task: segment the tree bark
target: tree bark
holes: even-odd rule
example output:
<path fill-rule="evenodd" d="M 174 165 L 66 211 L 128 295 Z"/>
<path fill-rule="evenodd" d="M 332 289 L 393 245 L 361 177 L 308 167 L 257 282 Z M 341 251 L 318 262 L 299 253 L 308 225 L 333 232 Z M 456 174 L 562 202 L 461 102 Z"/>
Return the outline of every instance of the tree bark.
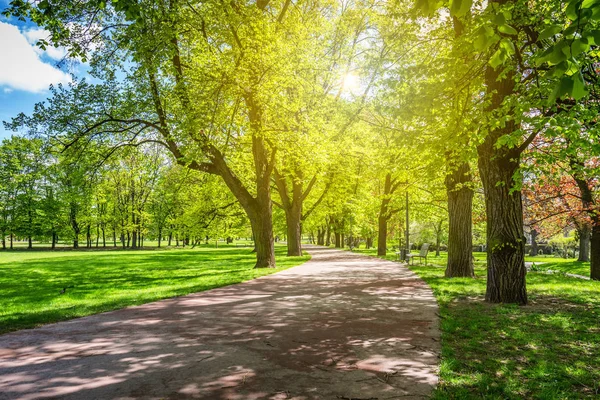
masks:
<path fill-rule="evenodd" d="M 493 127 L 478 148 L 478 163 L 485 194 L 487 229 L 487 280 L 486 301 L 494 303 L 512 303 L 527 304 L 525 256 L 525 240 L 523 228 L 523 216 L 521 190 L 513 190 L 515 184 L 514 179 L 520 164 L 521 146 L 509 149 L 505 146 L 496 146 L 498 139 L 504 135 L 513 133 L 516 128 L 513 120 L 509 116 L 508 121 L 499 127 Z M 493 116 L 503 105 L 504 100 L 514 92 L 514 82 L 512 73 L 501 75 L 503 68 L 496 70 L 489 65 L 484 76 L 490 103 L 487 111 Z"/>
<path fill-rule="evenodd" d="M 537 240 L 538 233 L 536 229 L 532 228 L 531 229 L 530 233 L 531 237 L 531 243 L 530 256 L 537 256 L 539 250 Z"/>
<path fill-rule="evenodd" d="M 387 252 L 387 223 L 390 216 L 388 208 L 392 189 L 392 184 L 391 173 L 387 173 L 385 179 L 383 195 L 381 202 L 380 209 L 378 217 L 378 245 L 377 256 L 385 256 Z"/>
<path fill-rule="evenodd" d="M 593 280 L 600 280 L 600 219 L 596 219 L 595 223 L 593 224 L 590 242 L 591 246 L 590 271 L 590 278 Z"/>
<path fill-rule="evenodd" d="M 381 215 L 381 211 L 378 220 L 378 237 L 377 256 L 385 256 L 387 253 L 387 224 L 388 220 L 387 217 Z M 384 206 L 382 201 L 382 203 L 382 209 Z"/>
<path fill-rule="evenodd" d="M 74 236 L 73 239 L 73 248 L 75 249 L 79 248 L 79 241 L 80 227 L 77 220 L 78 207 L 76 203 L 75 202 L 71 202 L 70 204 L 69 217 Z"/>
<path fill-rule="evenodd" d="M 303 193 L 302 182 L 302 172 L 296 171 L 294 176 L 291 177 L 292 185 L 292 192 L 288 194 L 288 184 L 285 176 L 281 174 L 275 169 L 273 174 L 275 183 L 281 199 L 281 207 L 285 212 L 287 232 L 287 256 L 302 256 L 302 250 L 301 240 L 302 230 L 301 226 L 302 222 L 302 215 L 303 201 L 308 193 Z M 312 187 L 312 183 L 308 188 Z"/>
<path fill-rule="evenodd" d="M 579 238 L 579 255 L 577 261 L 586 262 L 590 262 L 590 246 L 591 226 L 585 222 L 580 223 L 582 224 L 577 224 L 577 231 Z"/>
<path fill-rule="evenodd" d="M 587 212 L 591 219 L 590 258 L 590 278 L 594 280 L 600 280 L 600 218 L 597 213 L 596 204 L 590 185 L 587 180 L 580 176 L 575 167 L 578 161 L 571 160 L 574 172 L 572 175 L 575 180 L 580 191 L 583 210 Z"/>
<path fill-rule="evenodd" d="M 449 164 L 449 170 L 445 180 L 445 184 L 448 198 L 448 216 L 449 220 L 448 243 L 448 262 L 445 274 L 446 277 L 474 277 L 474 269 L 472 257 L 472 209 L 473 191 L 470 185 L 472 182 L 469 164 L 465 162 L 459 162 L 458 165 L 454 164 Z"/>

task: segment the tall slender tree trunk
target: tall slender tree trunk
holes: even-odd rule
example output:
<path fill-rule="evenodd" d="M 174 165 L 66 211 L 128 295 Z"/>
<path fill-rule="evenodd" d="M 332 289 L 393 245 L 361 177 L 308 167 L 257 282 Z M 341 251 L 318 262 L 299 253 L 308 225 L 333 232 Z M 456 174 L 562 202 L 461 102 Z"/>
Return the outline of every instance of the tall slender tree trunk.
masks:
<path fill-rule="evenodd" d="M 287 256 L 302 256 L 302 249 L 301 238 L 302 234 L 301 223 L 301 210 L 294 208 L 286 212 L 287 232 Z"/>
<path fill-rule="evenodd" d="M 448 244 L 448 262 L 445 274 L 446 277 L 474 277 L 474 269 L 472 257 L 472 209 L 473 191 L 470 185 L 472 182 L 469 164 L 464 162 L 459 162 L 458 165 L 450 163 L 448 172 L 445 180 L 445 184 L 448 198 L 448 215 L 449 221 Z"/>
<path fill-rule="evenodd" d="M 391 190 L 392 186 L 391 173 L 387 173 L 385 179 L 383 195 L 381 202 L 380 209 L 378 217 L 378 245 L 377 256 L 385 256 L 387 252 L 387 225 L 389 217 L 389 212 L 388 208 L 390 200 Z"/>
<path fill-rule="evenodd" d="M 587 212 L 591 219 L 590 258 L 590 278 L 594 280 L 600 280 L 600 218 L 597 213 L 595 200 L 591 188 L 590 189 L 591 184 L 584 178 L 579 175 L 576 168 L 573 168 L 573 172 L 572 175 L 576 182 L 581 194 L 582 208 Z M 575 167 L 577 161 L 571 160 L 572 167 Z"/>
<path fill-rule="evenodd" d="M 587 223 L 584 222 L 578 225 L 577 230 L 579 238 L 579 252 L 578 261 L 585 262 L 590 262 L 590 242 L 591 230 L 592 232 L 591 226 Z"/>
<path fill-rule="evenodd" d="M 503 126 L 491 128 L 484 140 L 478 147 L 478 163 L 485 194 L 487 229 L 487 280 L 486 301 L 494 303 L 508 303 L 527 304 L 525 256 L 525 240 L 523 228 L 523 216 L 521 190 L 513 190 L 520 162 L 521 147 L 510 148 L 496 145 L 499 138 L 516 130 L 511 114 Z M 504 100 L 514 92 L 514 81 L 512 73 L 502 75 L 503 68 L 496 70 L 488 65 L 485 75 L 485 82 L 490 100 L 488 111 L 493 117 L 503 106 Z"/>
<path fill-rule="evenodd" d="M 380 214 L 378 218 L 378 239 L 377 254 L 379 256 L 385 256 L 387 253 L 387 224 L 388 220 L 386 216 Z M 383 209 L 383 203 L 382 206 Z"/>
<path fill-rule="evenodd" d="M 86 246 L 87 248 L 91 248 L 92 247 L 91 228 L 91 224 L 89 224 L 87 225 L 86 234 Z"/>
<path fill-rule="evenodd" d="M 530 231 L 531 241 L 530 256 L 537 256 L 539 251 L 537 239 L 538 233 L 536 229 L 532 227 Z"/>

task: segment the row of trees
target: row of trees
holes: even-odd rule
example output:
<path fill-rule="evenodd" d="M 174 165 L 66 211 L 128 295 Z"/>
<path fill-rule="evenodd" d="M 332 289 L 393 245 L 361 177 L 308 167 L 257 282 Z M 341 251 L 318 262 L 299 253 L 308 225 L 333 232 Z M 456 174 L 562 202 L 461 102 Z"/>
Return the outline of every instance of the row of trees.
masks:
<path fill-rule="evenodd" d="M 141 248 L 146 237 L 158 240 L 159 248 L 163 238 L 174 245 L 195 243 L 206 237 L 246 234 L 245 219 L 227 191 L 223 191 L 221 183 L 214 178 L 190 174 L 188 170 L 172 165 L 155 146 L 138 149 L 124 149 L 115 157 L 100 166 L 91 160 L 73 159 L 46 150 L 39 139 L 28 139 L 16 136 L 4 141 L 0 147 L 0 170 L 2 175 L 0 187 L 0 234 L 2 238 L 2 248 L 13 248 L 14 238 L 25 238 L 30 249 L 34 240 L 48 242 L 54 250 L 60 240 L 64 243 L 71 241 L 73 248 L 80 248 L 80 240 L 85 240 L 85 247 L 121 246 L 125 248 Z"/>
<path fill-rule="evenodd" d="M 87 59 L 97 84 L 75 79 L 71 85 L 53 88 L 52 97 L 29 116 L 19 115 L 8 126 L 25 130 L 51 147 L 60 147 L 72 154 L 102 153 L 107 157 L 120 149 L 155 144 L 167 150 L 177 165 L 220 178 L 249 220 L 256 243 L 257 267 L 274 267 L 273 203 L 284 211 L 290 256 L 301 253 L 300 233 L 310 225 L 321 243 L 332 234 L 337 243 L 343 234 L 360 235 L 371 241 L 377 231 L 380 254 L 385 253 L 388 224 L 406 210 L 406 197 L 428 205 L 423 217 L 442 221 L 447 213 L 449 238 L 447 277 L 474 276 L 471 254 L 474 196 L 481 184 L 485 214 L 488 256 L 487 301 L 526 303 L 524 223 L 538 230 L 542 218 L 523 219 L 522 185 L 570 176 L 579 188 L 581 214 L 591 233 L 591 277 L 600 280 L 600 219 L 596 206 L 597 133 L 595 128 L 596 42 L 600 2 L 575 0 L 544 2 L 518 0 L 472 1 L 309 1 L 275 0 L 217 2 L 127 0 L 72 2 L 64 0 L 33 2 L 15 0 L 5 14 L 30 19 L 51 31 L 50 43 L 67 47 L 71 59 Z"/>

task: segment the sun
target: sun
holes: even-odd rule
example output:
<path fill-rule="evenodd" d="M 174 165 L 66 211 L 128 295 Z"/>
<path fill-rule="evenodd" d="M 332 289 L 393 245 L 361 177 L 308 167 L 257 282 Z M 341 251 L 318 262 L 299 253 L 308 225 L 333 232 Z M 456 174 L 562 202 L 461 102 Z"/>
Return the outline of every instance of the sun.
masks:
<path fill-rule="evenodd" d="M 346 92 L 348 92 L 352 94 L 356 94 L 360 86 L 360 78 L 357 74 L 350 72 L 346 74 L 345 74 L 342 80 L 342 90 Z"/>

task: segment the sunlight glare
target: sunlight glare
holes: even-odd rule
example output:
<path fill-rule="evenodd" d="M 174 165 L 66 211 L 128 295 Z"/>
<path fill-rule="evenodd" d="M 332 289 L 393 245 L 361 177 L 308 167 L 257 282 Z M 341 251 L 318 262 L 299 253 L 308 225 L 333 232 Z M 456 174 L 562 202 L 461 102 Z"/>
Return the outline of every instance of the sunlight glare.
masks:
<path fill-rule="evenodd" d="M 352 94 L 356 94 L 357 93 L 360 86 L 360 77 L 356 74 L 350 72 L 350 73 L 345 74 L 342 80 L 342 90 L 346 92 L 348 92 Z"/>

